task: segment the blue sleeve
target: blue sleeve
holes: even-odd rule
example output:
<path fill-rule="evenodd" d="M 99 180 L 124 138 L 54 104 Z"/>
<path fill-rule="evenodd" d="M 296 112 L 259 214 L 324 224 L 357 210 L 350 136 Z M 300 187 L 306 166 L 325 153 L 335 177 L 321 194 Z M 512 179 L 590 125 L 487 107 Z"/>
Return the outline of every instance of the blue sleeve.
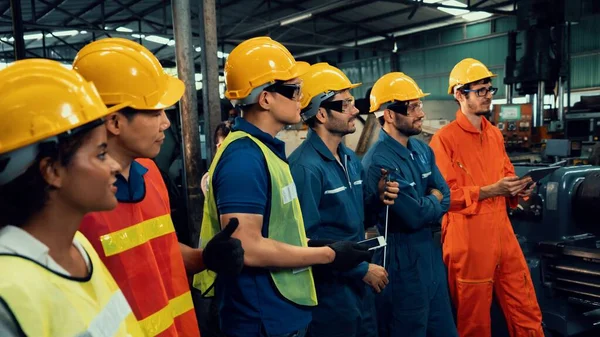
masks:
<path fill-rule="evenodd" d="M 214 189 L 216 203 L 219 214 L 241 213 L 252 214 L 259 214 L 264 215 L 267 207 L 269 183 L 269 177 L 264 156 L 259 147 L 250 139 L 244 138 L 234 142 L 227 147 L 221 157 L 215 169 L 211 183 Z"/>
<path fill-rule="evenodd" d="M 404 224 L 412 230 L 417 230 L 424 227 L 433 222 L 438 221 L 442 214 L 442 207 L 436 197 L 432 195 L 424 196 L 420 196 L 415 188 L 411 184 L 398 174 L 394 174 L 391 179 L 399 183 L 399 191 L 398 196 L 393 205 L 390 206 L 390 210 L 397 216 L 403 219 Z M 385 160 L 380 156 L 374 156 L 372 165 L 369 168 L 367 173 L 369 186 L 371 190 L 377 190 L 377 185 L 380 175 L 380 169 L 386 167 L 395 167 L 392 165 L 385 165 Z"/>
<path fill-rule="evenodd" d="M 362 281 L 362 280 L 368 272 L 369 264 L 368 262 L 362 262 L 355 267 L 347 271 L 341 272 L 339 273 L 342 275 L 351 279 L 358 281 Z"/>
<path fill-rule="evenodd" d="M 322 194 L 322 189 L 323 183 L 321 177 L 305 166 L 291 162 L 290 167 L 291 173 L 295 184 L 302 212 L 306 234 L 308 238 L 315 239 L 319 238 L 312 235 L 321 221 L 319 210 L 319 206 Z"/>
<path fill-rule="evenodd" d="M 377 185 L 376 185 L 375 191 L 372 191 L 368 184 L 367 177 L 364 167 L 361 170 L 361 178 L 363 181 L 363 191 L 364 223 L 364 228 L 366 229 L 375 226 L 377 223 L 377 211 L 382 203 L 379 198 Z M 378 184 L 381 177 L 378 177 L 377 184 Z"/>
<path fill-rule="evenodd" d="M 435 156 L 432 149 L 429 147 L 430 155 L 430 161 L 432 164 L 432 173 L 430 177 L 429 176 L 428 186 L 434 188 L 438 190 L 442 193 L 443 197 L 441 203 L 441 209 L 442 213 L 439 217 L 443 216 L 448 210 L 450 206 L 450 189 L 441 173 L 436 165 Z"/>

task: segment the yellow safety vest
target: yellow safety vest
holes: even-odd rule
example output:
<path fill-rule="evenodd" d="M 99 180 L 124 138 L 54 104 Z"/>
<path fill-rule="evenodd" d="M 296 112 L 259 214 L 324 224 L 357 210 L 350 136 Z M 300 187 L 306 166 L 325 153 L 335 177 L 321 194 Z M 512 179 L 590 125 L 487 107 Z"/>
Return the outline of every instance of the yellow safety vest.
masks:
<path fill-rule="evenodd" d="M 257 144 L 265 157 L 271 180 L 271 207 L 268 230 L 268 238 L 278 241 L 297 246 L 307 247 L 307 242 L 301 210 L 294 182 L 287 163 L 280 158 L 259 140 L 243 131 L 230 132 L 223 142 L 216 154 L 209 170 L 209 186 L 213 171 L 217 165 L 222 154 L 229 145 L 239 139 L 247 137 Z M 307 306 L 317 306 L 316 292 L 311 267 L 300 269 L 280 269 L 269 272 L 278 292 L 285 298 L 297 304 Z M 202 248 L 221 230 L 220 222 L 214 195 L 209 188 L 204 206 L 203 219 L 201 231 Z M 213 285 L 216 276 L 214 272 L 206 270 L 194 276 L 194 286 L 204 293 Z M 212 289 L 208 295 L 213 294 Z"/>
<path fill-rule="evenodd" d="M 26 336 L 34 337 L 79 336 L 130 336 L 135 337 L 144 335 L 123 294 L 89 242 L 81 233 L 77 232 L 75 236 L 89 255 L 92 267 L 92 271 L 89 277 L 82 279 L 60 275 L 37 263 L 24 257 L 8 254 L 0 254 L 0 269 L 2 273 L 0 280 L 0 297 L 8 306 Z"/>

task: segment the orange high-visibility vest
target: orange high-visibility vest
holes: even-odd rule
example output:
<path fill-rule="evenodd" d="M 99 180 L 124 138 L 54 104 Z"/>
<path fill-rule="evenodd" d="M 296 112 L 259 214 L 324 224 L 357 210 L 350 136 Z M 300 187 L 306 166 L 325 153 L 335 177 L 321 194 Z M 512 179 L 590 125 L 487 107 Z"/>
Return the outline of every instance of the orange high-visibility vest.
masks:
<path fill-rule="evenodd" d="M 84 218 L 80 231 L 87 237 L 117 282 L 147 336 L 174 337 L 199 337 L 200 334 L 182 256 L 170 214 L 169 196 L 160 172 L 154 162 L 148 159 L 135 160 L 149 170 L 144 176 L 145 194 L 143 200 L 135 203 L 119 202 L 117 208 L 111 211 L 91 213 Z"/>

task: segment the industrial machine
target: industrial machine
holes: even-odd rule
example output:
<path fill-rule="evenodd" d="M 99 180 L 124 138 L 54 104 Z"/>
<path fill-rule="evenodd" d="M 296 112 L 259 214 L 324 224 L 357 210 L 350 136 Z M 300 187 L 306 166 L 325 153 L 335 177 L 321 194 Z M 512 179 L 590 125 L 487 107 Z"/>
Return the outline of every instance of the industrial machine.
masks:
<path fill-rule="evenodd" d="M 506 150 L 509 152 L 514 151 L 529 150 L 532 143 L 532 113 L 533 111 L 532 104 L 508 104 L 504 105 L 494 105 L 492 120 L 496 126 L 502 133 L 504 137 Z"/>
<path fill-rule="evenodd" d="M 522 200 L 518 208 L 508 212 L 529 266 L 543 316 L 544 324 L 549 336 L 555 337 L 588 336 L 600 336 L 600 225 L 600 167 L 586 165 L 561 168 L 542 180 L 534 194 L 527 200 Z M 516 174 L 521 176 L 531 169 L 549 164 L 533 165 L 524 166 L 515 165 Z"/>

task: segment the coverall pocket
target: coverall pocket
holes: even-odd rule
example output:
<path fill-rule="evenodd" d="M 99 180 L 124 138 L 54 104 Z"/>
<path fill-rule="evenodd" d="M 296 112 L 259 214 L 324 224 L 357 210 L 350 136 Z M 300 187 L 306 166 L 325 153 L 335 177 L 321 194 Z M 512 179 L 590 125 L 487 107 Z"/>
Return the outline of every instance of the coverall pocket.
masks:
<path fill-rule="evenodd" d="M 424 288 L 424 284 L 421 280 L 419 268 L 419 257 L 414 262 L 405 266 L 399 266 L 392 280 L 393 294 L 393 303 L 394 309 L 400 311 L 420 309 L 426 307 L 427 293 Z"/>
<path fill-rule="evenodd" d="M 457 312 L 457 318 L 459 322 L 472 322 L 473 325 L 488 324 L 490 319 L 480 319 L 481 315 L 487 315 L 488 318 L 491 307 L 493 292 L 493 279 L 463 279 L 457 278 L 457 294 L 458 300 L 456 304 L 458 309 Z"/>

